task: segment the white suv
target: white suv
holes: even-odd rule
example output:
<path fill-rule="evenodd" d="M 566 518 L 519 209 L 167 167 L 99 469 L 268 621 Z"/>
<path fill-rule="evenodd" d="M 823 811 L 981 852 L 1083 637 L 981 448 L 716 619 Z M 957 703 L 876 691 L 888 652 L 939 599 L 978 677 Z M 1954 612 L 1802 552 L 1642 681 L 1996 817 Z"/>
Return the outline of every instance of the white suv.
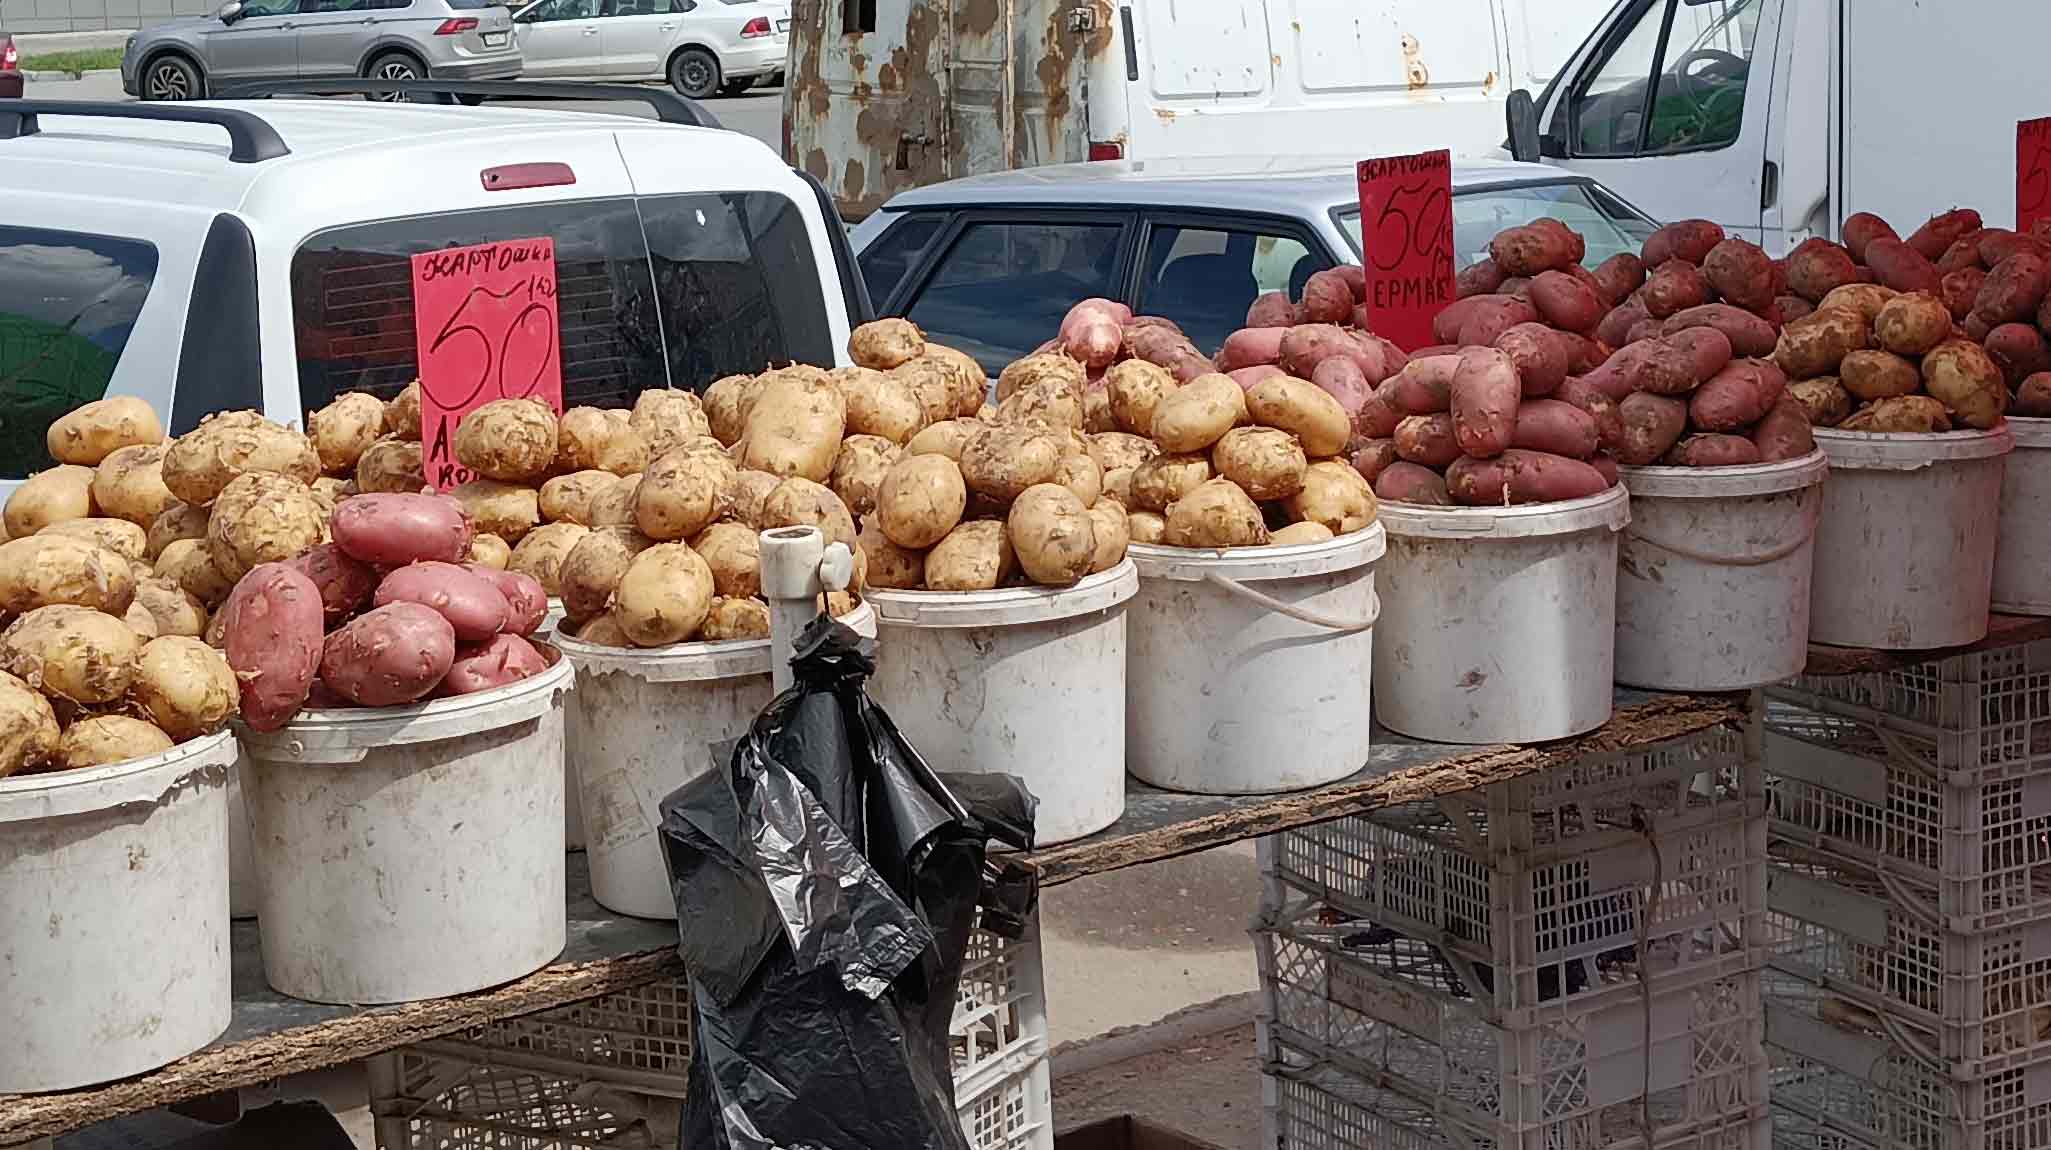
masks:
<path fill-rule="evenodd" d="M 701 388 L 718 377 L 779 362 L 843 363 L 848 331 L 869 306 L 842 230 L 820 185 L 784 164 L 765 145 L 738 133 L 626 116 L 406 103 L 275 100 L 169 104 L 70 104 L 25 99 L 0 109 L 0 497 L 50 461 L 43 444 L 49 422 L 83 403 L 114 393 L 146 398 L 179 434 L 213 411 L 256 407 L 277 420 L 300 420 L 345 389 L 391 396 L 417 376 L 411 255 L 446 247 L 544 236 L 554 240 L 562 374 L 565 405 L 628 406 L 645 387 Z M 700 115 L 693 106 L 658 88 L 629 91 L 675 121 Z M 525 93 L 520 84 L 419 85 L 468 95 Z"/>

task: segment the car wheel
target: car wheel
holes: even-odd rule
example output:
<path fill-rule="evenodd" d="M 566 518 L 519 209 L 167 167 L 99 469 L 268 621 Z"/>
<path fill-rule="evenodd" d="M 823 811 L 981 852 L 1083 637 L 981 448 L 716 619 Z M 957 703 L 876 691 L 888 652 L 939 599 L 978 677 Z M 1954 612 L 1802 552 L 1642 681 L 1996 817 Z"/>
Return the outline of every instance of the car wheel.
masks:
<path fill-rule="evenodd" d="M 145 68 L 140 86 L 141 98 L 146 101 L 179 101 L 197 99 L 204 95 L 202 79 L 195 65 L 183 57 L 173 54 L 166 54 L 153 59 Z"/>
<path fill-rule="evenodd" d="M 368 77 L 376 80 L 407 81 L 426 79 L 426 69 L 416 58 L 403 53 L 393 52 L 374 58 L 367 71 Z M 390 102 L 404 101 L 406 97 L 401 93 L 373 95 L 371 99 Z"/>
<path fill-rule="evenodd" d="M 721 88 L 721 69 L 717 59 L 708 50 L 693 47 L 682 50 L 672 60 L 669 71 L 669 81 L 678 93 L 687 98 L 703 100 L 709 98 Z"/>
<path fill-rule="evenodd" d="M 719 88 L 721 95 L 728 97 L 737 97 L 754 86 L 755 82 L 754 78 L 723 81 Z"/>

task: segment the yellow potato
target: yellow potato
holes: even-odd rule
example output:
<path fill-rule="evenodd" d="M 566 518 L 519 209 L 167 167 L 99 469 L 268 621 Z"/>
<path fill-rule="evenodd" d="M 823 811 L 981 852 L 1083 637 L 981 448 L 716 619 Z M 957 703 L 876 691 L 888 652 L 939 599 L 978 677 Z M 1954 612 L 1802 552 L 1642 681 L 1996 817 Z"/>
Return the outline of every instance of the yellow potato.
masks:
<path fill-rule="evenodd" d="M 911 381 L 900 376 L 862 367 L 844 367 L 829 373 L 842 395 L 846 408 L 846 434 L 876 436 L 898 444 L 904 444 L 926 424 L 926 414 L 919 395 Z"/>
<path fill-rule="evenodd" d="M 828 479 L 845 430 L 845 401 L 831 380 L 787 369 L 757 377 L 760 389 L 745 416 L 745 431 L 739 442 L 737 461 L 743 469 L 765 471 L 785 478 L 797 476 L 822 484 Z"/>
<path fill-rule="evenodd" d="M 756 376 L 730 375 L 715 381 L 707 388 L 703 401 L 703 409 L 707 418 L 709 432 L 723 444 L 730 446 L 738 442 L 745 430 L 745 421 L 743 417 L 743 400 L 754 384 Z"/>
<path fill-rule="evenodd" d="M 231 411 L 207 418 L 197 428 L 171 443 L 160 470 L 166 487 L 181 501 L 197 505 L 211 504 L 234 478 L 247 473 L 274 473 L 309 485 L 321 472 L 320 459 L 309 439 L 298 431 L 269 421 L 255 411 Z"/>
<path fill-rule="evenodd" d="M 854 329 L 849 339 L 849 353 L 855 364 L 878 370 L 889 370 L 925 354 L 927 345 L 921 330 L 907 319 L 887 318 L 864 323 Z"/>
<path fill-rule="evenodd" d="M 1104 375 L 1112 416 L 1119 429 L 1138 437 L 1151 437 L 1155 410 L 1161 401 L 1179 389 L 1174 376 L 1166 369 L 1145 360 L 1133 359 L 1113 364 Z"/>
<path fill-rule="evenodd" d="M 1000 426 L 987 428 L 975 434 L 962 451 L 959 467 L 969 491 L 1006 506 L 1021 493 L 1031 486 L 1052 481 L 1058 472 L 1060 459 L 1064 452 L 1061 444 L 1050 436 L 1033 428 Z"/>
<path fill-rule="evenodd" d="M 356 493 L 353 480 L 332 476 L 322 476 L 316 478 L 309 486 L 315 498 L 321 505 L 327 515 L 331 517 L 334 505 Z"/>
<path fill-rule="evenodd" d="M 2001 423 L 2009 397 L 2002 372 L 1981 345 L 1965 339 L 1948 339 L 1931 350 L 1922 360 L 1921 373 L 1925 390 L 1943 404 L 1956 422 L 1975 429 L 1987 430 Z"/>
<path fill-rule="evenodd" d="M 732 517 L 758 530 L 764 526 L 763 507 L 769 495 L 783 481 L 780 477 L 761 471 L 740 470 L 729 487 Z"/>
<path fill-rule="evenodd" d="M 700 641 L 711 642 L 764 639 L 770 636 L 770 614 L 765 602 L 749 598 L 715 597 L 712 601 L 698 635 Z"/>
<path fill-rule="evenodd" d="M 973 416 L 986 398 L 989 388 L 988 376 L 978 361 L 966 353 L 954 348 L 928 343 L 925 358 L 934 361 L 946 370 L 951 379 L 956 400 L 952 415 L 958 417 Z"/>
<path fill-rule="evenodd" d="M 594 617 L 575 630 L 575 638 L 582 642 L 594 645 L 621 648 L 630 648 L 634 645 L 613 615 L 608 613 Z"/>
<path fill-rule="evenodd" d="M 132 682 L 142 641 L 119 617 L 86 607 L 54 604 L 24 613 L 0 633 L 0 668 L 48 695 L 88 706 L 113 702 L 126 694 Z"/>
<path fill-rule="evenodd" d="M 1225 548 L 1263 545 L 1267 542 L 1268 534 L 1260 509 L 1241 487 L 1226 479 L 1214 479 L 1205 482 L 1170 505 L 1166 513 L 1165 542 L 1171 546 L 1191 548 Z"/>
<path fill-rule="evenodd" d="M 1091 434 L 1115 432 L 1119 429 L 1111 409 L 1108 388 L 1100 381 L 1092 381 L 1086 388 L 1083 395 L 1084 407 L 1084 430 Z"/>
<path fill-rule="evenodd" d="M 885 475 L 902 453 L 902 448 L 887 438 L 873 435 L 850 435 L 843 441 L 828 485 L 857 517 L 866 516 L 875 510 L 878 489 Z"/>
<path fill-rule="evenodd" d="M 700 450 L 689 443 L 659 457 L 642 476 L 635 496 L 634 523 L 645 534 L 658 541 L 679 541 L 693 536 L 729 511 L 736 474 L 734 464 L 718 451 Z"/>
<path fill-rule="evenodd" d="M 174 740 L 181 741 L 217 731 L 239 706 L 239 680 L 224 656 L 196 637 L 168 636 L 151 640 L 141 648 L 131 692 L 134 699 L 157 727 Z"/>
<path fill-rule="evenodd" d="M 1300 441 L 1304 454 L 1313 459 L 1333 457 L 1341 453 L 1352 435 L 1351 417 L 1336 398 L 1310 382 L 1286 376 L 1265 378 L 1244 394 L 1247 415 L 1254 423 L 1290 433 Z"/>
<path fill-rule="evenodd" d="M 392 400 L 385 405 L 383 430 L 385 434 L 407 442 L 418 443 L 422 440 L 421 395 L 419 380 L 412 381 Z"/>
<path fill-rule="evenodd" d="M 147 557 L 147 534 L 144 529 L 124 519 L 99 517 L 83 518 L 54 523 L 38 534 L 43 537 L 60 536 L 84 540 L 109 550 L 132 562 L 144 562 Z"/>
<path fill-rule="evenodd" d="M 1240 485 L 1256 501 L 1284 499 L 1301 489 L 1308 461 L 1298 437 L 1285 430 L 1266 426 L 1239 428 L 1227 432 L 1211 450 L 1211 463 L 1216 474 Z"/>
<path fill-rule="evenodd" d="M 34 474 L 11 493 L 0 516 L 4 521 L 7 537 L 17 539 L 34 534 L 53 523 L 92 516 L 96 509 L 91 489 L 95 473 L 93 469 L 79 465 L 61 465 Z"/>
<path fill-rule="evenodd" d="M 879 491 L 875 522 L 880 533 L 898 547 L 911 551 L 922 551 L 939 543 L 959 524 L 967 504 L 967 488 L 960 468 L 945 455 L 916 455 L 904 457 L 889 469 Z"/>
<path fill-rule="evenodd" d="M 547 522 L 568 521 L 588 525 L 592 502 L 598 494 L 614 486 L 619 478 L 607 470 L 587 469 L 553 477 L 543 483 L 538 493 L 537 508 L 540 518 Z"/>
<path fill-rule="evenodd" d="M 579 538 L 557 569 L 558 594 L 566 616 L 575 623 L 603 614 L 610 608 L 612 597 L 633 558 L 655 542 L 632 527 L 601 527 Z"/>
<path fill-rule="evenodd" d="M 1865 324 L 1872 325 L 1886 305 L 1901 293 L 1878 284 L 1856 283 L 1843 285 L 1827 293 L 1818 305 L 1817 310 L 1840 308 L 1858 313 Z"/>
<path fill-rule="evenodd" d="M 96 466 L 115 450 L 128 446 L 161 444 L 165 438 L 163 427 L 155 411 L 147 401 L 131 396 L 117 396 L 86 403 L 52 422 L 46 432 L 46 447 L 50 456 L 59 463 Z"/>
<path fill-rule="evenodd" d="M 1875 344 L 1887 351 L 1910 358 L 1920 358 L 1952 335 L 1952 315 L 1943 301 L 1928 293 L 1916 292 L 1896 296 L 1887 300 L 1870 319 Z"/>
<path fill-rule="evenodd" d="M 1849 393 L 1836 376 L 1822 376 L 1791 383 L 1787 392 L 1800 403 L 1808 413 L 1812 425 L 1818 427 L 1836 427 L 1852 412 L 1853 403 Z"/>
<path fill-rule="evenodd" d="M 764 529 L 788 526 L 814 526 L 820 528 L 828 543 L 841 542 L 852 548 L 856 542 L 855 526 L 848 508 L 832 490 L 822 485 L 802 478 L 792 477 L 781 482 L 766 498 L 763 507 Z"/>
<path fill-rule="evenodd" d="M 139 606 L 153 618 L 157 637 L 180 636 L 196 637 L 203 634 L 208 621 L 208 613 L 204 604 L 169 578 L 152 575 L 137 580 L 130 612 Z"/>
<path fill-rule="evenodd" d="M 1840 364 L 1837 378 L 1843 389 L 1858 400 L 1868 401 L 1915 393 L 1924 385 L 1918 364 L 1891 352 L 1878 350 L 1861 350 L 1848 353 Z"/>
<path fill-rule="evenodd" d="M 905 446 L 906 454 L 940 454 L 958 461 L 969 440 L 986 426 L 977 420 L 956 418 L 932 424 L 919 431 Z"/>
<path fill-rule="evenodd" d="M 1079 395 L 1087 381 L 1087 372 L 1082 364 L 1059 352 L 1045 352 L 1027 356 L 1006 366 L 1000 374 L 995 393 L 996 401 L 1000 408 L 1004 401 L 1021 389 L 1036 382 L 1067 383 Z"/>
<path fill-rule="evenodd" d="M 488 402 L 462 418 L 454 434 L 454 452 L 457 462 L 484 478 L 516 483 L 537 483 L 549 473 L 557 455 L 559 422 L 546 403 L 533 399 L 501 399 Z"/>
<path fill-rule="evenodd" d="M 210 511 L 207 544 L 216 570 L 232 584 L 260 563 L 289 560 L 311 550 L 324 540 L 328 518 L 306 483 L 291 477 L 251 471 L 236 477 L 221 492 Z"/>
<path fill-rule="evenodd" d="M 883 534 L 874 518 L 865 523 L 858 540 L 859 550 L 866 558 L 866 581 L 869 586 L 891 589 L 912 590 L 922 588 L 924 579 L 925 551 L 900 547 Z"/>
<path fill-rule="evenodd" d="M 153 564 L 170 543 L 180 539 L 205 540 L 209 516 L 206 509 L 182 503 L 175 503 L 150 522 L 146 535 L 146 554 Z"/>
<path fill-rule="evenodd" d="M 1022 385 L 998 405 L 997 423 L 1009 425 L 1043 425 L 1048 428 L 1081 431 L 1085 426 L 1084 385 L 1050 373 Z"/>
<path fill-rule="evenodd" d="M 1090 435 L 1089 440 L 1089 453 L 1106 472 L 1121 468 L 1135 468 L 1160 453 L 1160 448 L 1151 441 L 1138 435 L 1122 432 L 1107 432 Z"/>
<path fill-rule="evenodd" d="M 629 419 L 630 428 L 646 443 L 648 459 L 652 460 L 695 439 L 712 435 L 713 431 L 704 403 L 692 392 L 671 388 L 652 388 L 642 391 L 637 397 Z"/>
<path fill-rule="evenodd" d="M 498 536 L 484 532 L 473 533 L 470 550 L 468 554 L 468 562 L 498 570 L 506 570 L 510 562 L 511 548 L 506 541 Z"/>
<path fill-rule="evenodd" d="M 979 520 L 960 524 L 925 555 L 924 582 L 926 589 L 932 591 L 973 591 L 995 589 L 1016 571 L 1016 557 L 1003 522 Z"/>
<path fill-rule="evenodd" d="M 1292 524 L 1270 534 L 1269 541 L 1270 546 L 1287 546 L 1309 544 L 1329 541 L 1335 537 L 1332 531 L 1321 523 L 1306 521 Z"/>
<path fill-rule="evenodd" d="M 1086 508 L 1093 507 L 1101 496 L 1103 489 L 1103 470 L 1091 456 L 1079 452 L 1062 456 L 1053 482 L 1066 487 L 1074 493 Z"/>
<path fill-rule="evenodd" d="M 140 639 L 146 643 L 160 636 L 154 616 L 139 602 L 132 602 L 121 618 Z"/>
<path fill-rule="evenodd" d="M 1786 325 L 1782 330 L 1773 357 L 1776 363 L 1791 380 L 1836 374 L 1845 355 L 1867 347 L 1868 324 L 1860 313 L 1846 308 L 1826 307 Z"/>
<path fill-rule="evenodd" d="M 174 744 L 169 735 L 148 722 L 124 715 L 104 715 L 79 720 L 64 731 L 52 761 L 57 769 L 75 769 L 114 764 L 149 757 L 170 750 Z"/>
<path fill-rule="evenodd" d="M 514 546 L 541 522 L 540 495 L 533 487 L 480 478 L 457 485 L 447 493 L 463 507 L 476 532 L 495 535 Z"/>
<path fill-rule="evenodd" d="M 560 597 L 559 570 L 564 560 L 589 532 L 584 526 L 571 523 L 546 524 L 529 531 L 513 549 L 508 559 L 507 570 L 529 575 L 539 581 L 550 597 Z"/>
<path fill-rule="evenodd" d="M 74 604 L 118 616 L 125 612 L 134 596 L 135 582 L 132 566 L 119 555 L 86 538 L 43 534 L 0 543 L 0 611 L 15 614 L 54 604 Z"/>
<path fill-rule="evenodd" d="M 1114 500 L 1106 499 L 1090 508 L 1095 546 L 1088 573 L 1094 574 L 1109 570 L 1124 559 L 1130 540 L 1130 527 L 1128 515 L 1124 507 Z"/>
<path fill-rule="evenodd" d="M 1094 522 L 1087 507 L 1068 487 L 1051 483 L 1034 486 L 1020 495 L 1011 508 L 1005 525 L 1020 567 L 1033 582 L 1048 586 L 1070 586 L 1089 573 L 1096 553 Z"/>
<path fill-rule="evenodd" d="M 632 474 L 645 468 L 651 456 L 648 444 L 642 434 L 628 423 L 626 413 L 587 407 L 573 407 L 564 413 L 557 427 L 556 456 L 552 470 L 563 473 L 595 470 L 612 474 Z"/>
<path fill-rule="evenodd" d="M 1339 461 L 1321 461 L 1310 465 L 1306 470 L 1303 488 L 1284 502 L 1291 521 L 1320 523 L 1336 535 L 1344 535 L 1365 529 L 1375 521 L 1378 511 L 1376 499 L 1370 486 L 1351 465 Z"/>
<path fill-rule="evenodd" d="M 625 526 L 638 528 L 636 511 L 641 474 L 618 477 L 611 486 L 599 489 L 591 497 L 585 525 L 594 528 L 606 526 Z"/>
<path fill-rule="evenodd" d="M 760 597 L 762 593 L 760 577 L 759 532 L 746 524 L 731 521 L 712 524 L 691 541 L 691 546 L 707 563 L 711 571 L 716 595 L 735 598 Z"/>
<path fill-rule="evenodd" d="M 889 371 L 886 375 L 905 384 L 919 403 L 921 425 L 947 420 L 957 415 L 956 375 L 948 366 L 930 357 L 923 356 Z"/>
<path fill-rule="evenodd" d="M 708 612 L 714 591 L 710 568 L 703 558 L 683 543 L 657 543 L 634 557 L 615 592 L 615 607 L 611 614 L 631 642 L 640 647 L 656 647 L 689 641 L 697 634 Z"/>
<path fill-rule="evenodd" d="M 23 770 L 33 770 L 43 765 L 55 752 L 61 737 L 58 721 L 47 699 L 20 679 L 0 671 L 0 780 Z"/>
<path fill-rule="evenodd" d="M 385 404 L 372 395 L 360 392 L 348 392 L 337 396 L 325 407 L 309 416 L 307 433 L 318 456 L 322 470 L 328 474 L 351 474 L 363 452 L 383 434 Z"/>
<path fill-rule="evenodd" d="M 1133 506 L 1131 486 L 1136 469 L 1131 467 L 1122 467 L 1106 470 L 1103 475 L 1103 488 L 1100 499 L 1110 499 L 1126 507 Z"/>
<path fill-rule="evenodd" d="M 1157 455 L 1133 470 L 1129 482 L 1129 509 L 1164 514 L 1170 505 L 1213 477 L 1212 467 L 1209 457 L 1203 454 Z"/>
<path fill-rule="evenodd" d="M 147 529 L 160 514 L 179 502 L 164 484 L 162 476 L 163 461 L 169 449 L 162 444 L 124 446 L 109 453 L 96 468 L 90 487 L 91 499 L 103 515 L 125 520 Z"/>
<path fill-rule="evenodd" d="M 170 579 L 201 602 L 211 611 L 218 607 L 233 588 L 234 581 L 226 578 L 215 565 L 206 539 L 179 539 L 167 544 L 156 560 L 152 573 Z"/>
<path fill-rule="evenodd" d="M 1133 511 L 1128 513 L 1128 527 L 1131 543 L 1162 545 L 1166 540 L 1166 521 L 1160 514 L 1148 511 Z"/>
<path fill-rule="evenodd" d="M 426 485 L 422 445 L 417 439 L 407 440 L 388 436 L 375 441 L 359 458 L 355 472 L 356 487 L 362 493 L 418 493 Z"/>
<path fill-rule="evenodd" d="M 1233 427 L 1246 423 L 1248 418 L 1245 391 L 1229 376 L 1213 373 L 1199 376 L 1161 400 L 1154 409 L 1151 438 L 1167 453 L 1185 453 L 1205 451 Z"/>

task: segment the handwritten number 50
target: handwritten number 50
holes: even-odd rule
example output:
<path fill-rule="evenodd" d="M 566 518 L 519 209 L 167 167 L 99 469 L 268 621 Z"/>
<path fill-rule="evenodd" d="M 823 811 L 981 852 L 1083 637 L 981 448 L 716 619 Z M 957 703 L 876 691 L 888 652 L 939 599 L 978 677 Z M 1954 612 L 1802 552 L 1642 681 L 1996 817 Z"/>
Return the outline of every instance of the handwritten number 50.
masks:
<path fill-rule="evenodd" d="M 1447 194 L 1444 188 L 1421 183 L 1390 191 L 1374 223 L 1372 235 L 1366 245 L 1374 267 L 1381 272 L 1393 271 L 1411 255 L 1426 256 L 1444 254 L 1446 214 L 1448 210 Z"/>
<path fill-rule="evenodd" d="M 473 322 L 462 322 L 479 296 L 492 296 L 495 300 L 506 298 L 479 288 L 473 288 L 443 326 L 428 348 L 431 356 L 455 338 L 467 336 L 476 339 L 483 361 L 478 376 L 461 396 L 439 399 L 444 408 L 460 408 L 472 402 L 489 382 L 496 381 L 499 397 L 506 396 L 504 372 L 513 337 L 524 333 L 530 321 L 538 315 L 546 323 L 549 313 L 547 306 L 539 301 L 529 303 L 512 317 L 496 341 Z M 519 394 L 531 396 L 555 352 L 553 330 L 541 332 L 544 343 L 540 356 L 534 357 L 534 375 L 521 386 Z M 541 295 L 553 296 L 552 285 L 544 285 Z M 529 295 L 534 294 L 534 284 L 528 284 Z"/>

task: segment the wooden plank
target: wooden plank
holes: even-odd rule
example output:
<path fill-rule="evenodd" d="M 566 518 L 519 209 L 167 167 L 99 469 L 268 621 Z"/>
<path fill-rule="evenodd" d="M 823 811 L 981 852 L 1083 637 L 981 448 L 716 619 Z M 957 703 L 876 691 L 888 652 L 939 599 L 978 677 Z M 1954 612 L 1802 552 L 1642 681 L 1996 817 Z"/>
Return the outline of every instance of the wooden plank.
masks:
<path fill-rule="evenodd" d="M 1934 661 L 1953 656 L 2010 647 L 2051 637 L 2051 617 L 2033 617 L 1993 614 L 1989 618 L 1989 634 L 1981 641 L 1956 647 L 1922 651 L 1890 651 L 1811 644 L 1804 673 L 1812 675 L 1844 675 L 1885 671 Z"/>

